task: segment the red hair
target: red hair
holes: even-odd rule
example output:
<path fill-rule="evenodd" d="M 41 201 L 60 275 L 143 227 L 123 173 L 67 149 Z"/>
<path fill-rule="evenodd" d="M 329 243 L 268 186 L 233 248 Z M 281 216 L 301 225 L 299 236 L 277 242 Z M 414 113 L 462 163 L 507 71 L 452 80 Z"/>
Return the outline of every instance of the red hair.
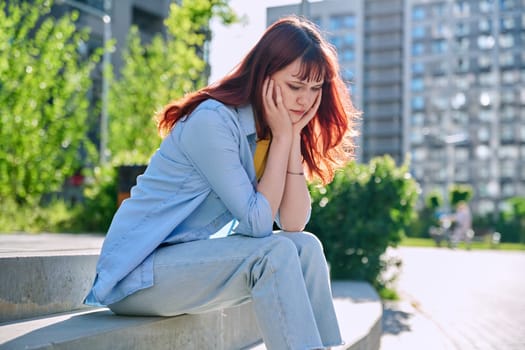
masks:
<path fill-rule="evenodd" d="M 325 184 L 333 179 L 335 169 L 341 166 L 353 157 L 354 145 L 350 136 L 355 136 L 355 122 L 359 114 L 352 104 L 347 88 L 339 74 L 339 67 L 335 50 L 322 36 L 314 24 L 303 18 L 292 16 L 278 20 L 267 29 L 259 41 L 236 67 L 227 75 L 217 82 L 170 103 L 157 115 L 158 127 L 161 136 L 168 134 L 178 120 L 190 113 L 204 100 L 213 98 L 227 105 L 236 106 L 251 104 L 254 111 L 257 134 L 259 138 L 269 137 L 270 131 L 263 114 L 262 88 L 265 78 L 284 68 L 299 58 L 301 62 L 300 80 L 324 81 L 322 88 L 322 99 L 316 116 L 301 132 L 301 150 L 309 179 L 317 176 Z"/>

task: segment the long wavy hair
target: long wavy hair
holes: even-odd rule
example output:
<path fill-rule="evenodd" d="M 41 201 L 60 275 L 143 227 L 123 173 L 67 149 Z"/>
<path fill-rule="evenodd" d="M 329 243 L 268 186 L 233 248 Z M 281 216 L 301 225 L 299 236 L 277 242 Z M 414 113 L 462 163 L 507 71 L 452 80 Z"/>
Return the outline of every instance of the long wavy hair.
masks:
<path fill-rule="evenodd" d="M 307 173 L 308 179 L 318 178 L 324 183 L 330 182 L 333 178 L 335 170 L 354 157 L 354 145 L 353 138 L 356 134 L 355 125 L 359 113 L 352 104 L 347 87 L 340 77 L 336 51 L 322 36 L 314 23 L 296 16 L 288 16 L 277 21 L 267 28 L 262 37 L 238 65 L 225 77 L 214 83 L 168 104 L 156 115 L 160 136 L 165 137 L 179 120 L 190 113 L 204 100 L 213 98 L 227 105 L 238 106 L 249 104 L 253 107 L 258 138 L 267 138 L 270 134 L 270 129 L 265 119 L 263 105 L 263 81 L 299 58 L 301 63 L 299 78 L 303 80 L 319 81 L 324 79 L 322 90 L 322 99 L 316 115 L 312 120 L 301 132 L 301 150 Z"/>

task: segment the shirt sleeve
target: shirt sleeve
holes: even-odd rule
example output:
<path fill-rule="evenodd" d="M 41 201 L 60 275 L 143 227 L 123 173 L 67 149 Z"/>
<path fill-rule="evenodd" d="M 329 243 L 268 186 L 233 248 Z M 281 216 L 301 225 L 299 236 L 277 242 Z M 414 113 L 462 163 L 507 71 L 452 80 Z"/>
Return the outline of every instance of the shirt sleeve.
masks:
<path fill-rule="evenodd" d="M 268 201 L 261 193 L 257 192 L 244 166 L 241 157 L 242 138 L 246 137 L 240 127 L 234 120 L 234 116 L 223 105 L 212 108 L 199 108 L 184 120 L 180 136 L 180 143 L 181 149 L 186 155 L 197 170 L 209 184 L 211 188 L 219 197 L 227 208 L 240 223 L 235 232 L 256 237 L 262 237 L 272 234 L 273 221 L 271 208 Z M 250 157 L 249 161 L 254 162 Z"/>

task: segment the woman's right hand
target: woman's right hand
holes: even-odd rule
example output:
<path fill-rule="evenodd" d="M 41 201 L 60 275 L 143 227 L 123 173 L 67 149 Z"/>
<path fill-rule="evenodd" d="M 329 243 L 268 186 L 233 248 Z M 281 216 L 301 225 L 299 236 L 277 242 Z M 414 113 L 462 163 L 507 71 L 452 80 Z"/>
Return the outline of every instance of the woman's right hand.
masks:
<path fill-rule="evenodd" d="M 292 121 L 285 106 L 284 106 L 281 89 L 270 77 L 267 77 L 263 84 L 263 102 L 264 114 L 266 121 L 272 132 L 272 137 L 287 136 L 291 136 L 293 128 Z"/>

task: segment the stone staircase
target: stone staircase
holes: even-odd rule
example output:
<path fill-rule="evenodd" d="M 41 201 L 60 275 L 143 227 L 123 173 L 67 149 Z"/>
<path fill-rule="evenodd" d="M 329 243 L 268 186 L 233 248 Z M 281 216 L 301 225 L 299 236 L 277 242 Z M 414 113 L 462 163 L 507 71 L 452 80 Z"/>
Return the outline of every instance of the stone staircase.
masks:
<path fill-rule="evenodd" d="M 197 315 L 185 315 L 174 317 L 128 317 L 116 316 L 106 308 L 90 308 L 81 304 L 91 284 L 98 255 L 102 242 L 102 236 L 54 234 L 24 235 L 14 235 L 0 234 L 0 349 L 112 349 L 187 349 L 192 350 L 215 349 L 264 349 L 250 303 L 240 306 Z M 377 350 L 380 344 L 382 307 L 378 296 L 368 284 L 356 282 L 336 281 L 333 286 L 335 304 L 345 345 L 336 349 Z"/>

